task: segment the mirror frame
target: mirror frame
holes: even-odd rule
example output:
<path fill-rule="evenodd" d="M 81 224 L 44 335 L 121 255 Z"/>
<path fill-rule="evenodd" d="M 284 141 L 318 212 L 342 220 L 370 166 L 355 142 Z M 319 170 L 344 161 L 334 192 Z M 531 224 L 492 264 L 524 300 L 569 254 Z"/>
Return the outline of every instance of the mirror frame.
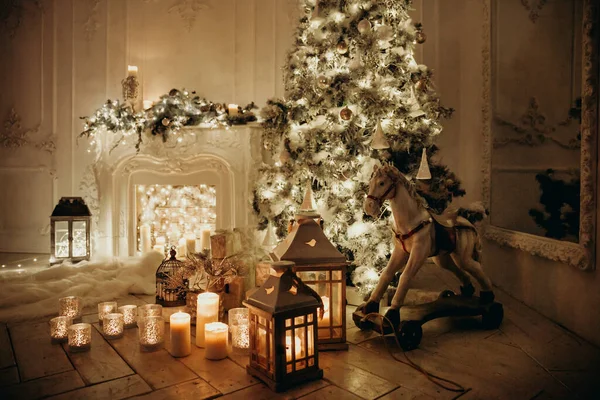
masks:
<path fill-rule="evenodd" d="M 598 108 L 598 30 L 599 6 L 597 0 L 584 0 L 582 28 L 582 54 L 583 58 L 582 69 L 582 110 L 581 133 L 581 168 L 580 219 L 579 242 L 575 243 L 533 235 L 492 225 L 488 219 L 484 225 L 484 237 L 497 243 L 527 252 L 533 255 L 568 264 L 581 269 L 590 271 L 595 269 L 597 162 Z M 491 169 L 493 141 L 492 132 L 492 120 L 493 116 L 492 101 L 492 6 L 496 0 L 483 0 L 483 37 L 482 60 L 483 76 L 482 107 L 483 147 L 483 170 L 482 192 L 484 206 L 491 212 Z"/>

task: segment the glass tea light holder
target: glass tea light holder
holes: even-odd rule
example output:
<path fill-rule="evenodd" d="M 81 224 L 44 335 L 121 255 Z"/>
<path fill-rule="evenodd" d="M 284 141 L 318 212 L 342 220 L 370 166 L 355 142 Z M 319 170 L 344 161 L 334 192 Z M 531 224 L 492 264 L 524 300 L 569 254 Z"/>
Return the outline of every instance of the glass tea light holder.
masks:
<path fill-rule="evenodd" d="M 138 318 L 138 323 L 139 341 L 141 350 L 145 352 L 151 352 L 162 348 L 164 343 L 165 323 L 162 316 L 146 316 Z"/>
<path fill-rule="evenodd" d="M 67 316 L 58 316 L 50 320 L 50 334 L 52 343 L 60 343 L 67 342 L 68 338 L 68 328 L 72 323 L 72 318 Z"/>
<path fill-rule="evenodd" d="M 222 360 L 228 356 L 228 327 L 226 324 L 218 322 L 213 322 L 205 325 L 205 358 L 211 360 Z"/>
<path fill-rule="evenodd" d="M 124 318 L 123 314 L 119 313 L 109 313 L 104 315 L 103 322 L 103 332 L 104 336 L 108 339 L 117 339 L 123 337 L 124 323 Z"/>
<path fill-rule="evenodd" d="M 63 316 L 68 317 L 75 321 L 79 321 L 82 315 L 83 306 L 82 303 L 82 298 L 77 296 L 68 296 L 59 299 L 59 316 Z"/>
<path fill-rule="evenodd" d="M 137 326 L 137 305 L 126 305 L 124 306 L 118 307 L 118 312 L 123 315 L 124 328 L 129 329 L 127 328 L 132 328 Z"/>
<path fill-rule="evenodd" d="M 141 318 L 151 316 L 162 317 L 162 306 L 158 304 L 146 304 L 137 308 L 137 321 L 139 327 L 139 321 Z"/>
<path fill-rule="evenodd" d="M 79 352 L 88 351 L 91 347 L 91 325 L 87 323 L 77 323 L 79 324 L 70 325 L 68 328 L 68 347 L 70 352 Z"/>
<path fill-rule="evenodd" d="M 170 315 L 170 352 L 173 357 L 185 357 L 191 354 L 191 315 L 183 312 L 178 312 Z"/>
<path fill-rule="evenodd" d="M 234 308 L 228 311 L 228 319 L 231 338 L 232 350 L 235 352 L 244 353 L 248 352 L 249 346 L 249 313 L 248 309 L 244 307 Z"/>
<path fill-rule="evenodd" d="M 98 304 L 98 314 L 99 324 L 102 325 L 103 323 L 104 316 L 110 313 L 115 313 L 117 310 L 117 303 L 113 301 L 109 302 L 103 302 Z"/>

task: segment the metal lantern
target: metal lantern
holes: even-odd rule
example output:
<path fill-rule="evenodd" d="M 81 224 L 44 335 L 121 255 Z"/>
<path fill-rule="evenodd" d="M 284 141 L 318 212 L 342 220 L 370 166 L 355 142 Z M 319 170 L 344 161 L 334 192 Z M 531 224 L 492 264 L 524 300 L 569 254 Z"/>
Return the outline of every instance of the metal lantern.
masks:
<path fill-rule="evenodd" d="M 275 248 L 272 255 L 274 259 L 284 261 L 291 261 L 295 263 L 295 271 L 300 279 L 318 293 L 324 304 L 324 317 L 318 321 L 318 342 L 319 350 L 348 350 L 348 345 L 346 341 L 346 275 L 347 261 L 343 254 L 339 252 L 323 233 L 320 215 L 313 212 L 306 212 L 296 215 L 296 221 L 288 237 Z"/>
<path fill-rule="evenodd" d="M 185 306 L 188 281 L 185 274 L 184 263 L 176 259 L 176 251 L 174 246 L 170 251 L 170 258 L 164 260 L 158 268 L 156 272 L 156 303 L 165 307 L 170 307 Z"/>
<path fill-rule="evenodd" d="M 90 259 L 90 235 L 91 213 L 82 197 L 62 197 L 54 209 L 50 219 L 51 221 L 51 228 L 50 232 L 51 240 L 51 248 L 50 265 L 60 263 L 66 260 L 77 262 Z"/>
<path fill-rule="evenodd" d="M 290 262 L 273 263 L 273 274 L 243 303 L 249 309 L 250 339 L 250 360 L 247 369 L 248 373 L 266 383 L 272 390 L 279 392 L 297 384 L 323 377 L 323 373 L 318 364 L 318 349 L 316 345 L 318 311 L 322 304 L 318 295 L 298 278 L 293 271 L 294 264 Z"/>

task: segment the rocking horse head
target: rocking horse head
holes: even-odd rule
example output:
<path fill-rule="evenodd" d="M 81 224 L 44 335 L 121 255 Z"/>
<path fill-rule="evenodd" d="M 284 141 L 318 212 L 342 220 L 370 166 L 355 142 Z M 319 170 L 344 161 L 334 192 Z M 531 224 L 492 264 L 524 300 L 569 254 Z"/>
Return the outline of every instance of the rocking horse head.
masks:
<path fill-rule="evenodd" d="M 369 192 L 364 204 L 364 211 L 369 215 L 373 217 L 378 217 L 379 213 L 384 201 L 395 197 L 398 184 L 402 184 L 406 179 L 394 166 L 388 165 L 381 167 L 375 165 L 373 171 L 369 184 Z"/>

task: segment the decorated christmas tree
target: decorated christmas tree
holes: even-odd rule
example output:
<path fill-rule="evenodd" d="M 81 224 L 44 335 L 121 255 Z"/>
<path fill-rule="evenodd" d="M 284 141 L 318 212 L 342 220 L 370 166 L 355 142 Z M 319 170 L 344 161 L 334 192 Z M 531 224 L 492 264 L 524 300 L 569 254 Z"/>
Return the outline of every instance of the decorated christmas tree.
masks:
<path fill-rule="evenodd" d="M 422 26 L 409 18 L 410 0 L 305 0 L 295 42 L 289 54 L 284 74 L 286 100 L 272 99 L 262 111 L 264 132 L 263 143 L 273 160 L 261 167 L 254 194 L 254 208 L 260 219 L 261 228 L 273 225 L 279 238 L 285 237 L 287 224 L 299 210 L 308 188 L 312 189 L 317 209 L 323 218 L 325 233 L 357 268 L 353 280 L 367 291 L 376 283 L 379 271 L 385 267 L 393 245 L 388 210 L 384 208 L 381 217 L 375 220 L 363 212 L 363 202 L 368 190 L 368 183 L 374 164 L 391 163 L 413 181 L 433 212 L 441 213 L 454 198 L 465 194 L 458 180 L 446 166 L 427 162 L 438 151 L 433 141 L 442 131 L 439 119 L 450 117 L 452 110 L 442 106 L 434 88 L 431 70 L 415 61 L 413 54 L 415 46 L 426 41 Z"/>

